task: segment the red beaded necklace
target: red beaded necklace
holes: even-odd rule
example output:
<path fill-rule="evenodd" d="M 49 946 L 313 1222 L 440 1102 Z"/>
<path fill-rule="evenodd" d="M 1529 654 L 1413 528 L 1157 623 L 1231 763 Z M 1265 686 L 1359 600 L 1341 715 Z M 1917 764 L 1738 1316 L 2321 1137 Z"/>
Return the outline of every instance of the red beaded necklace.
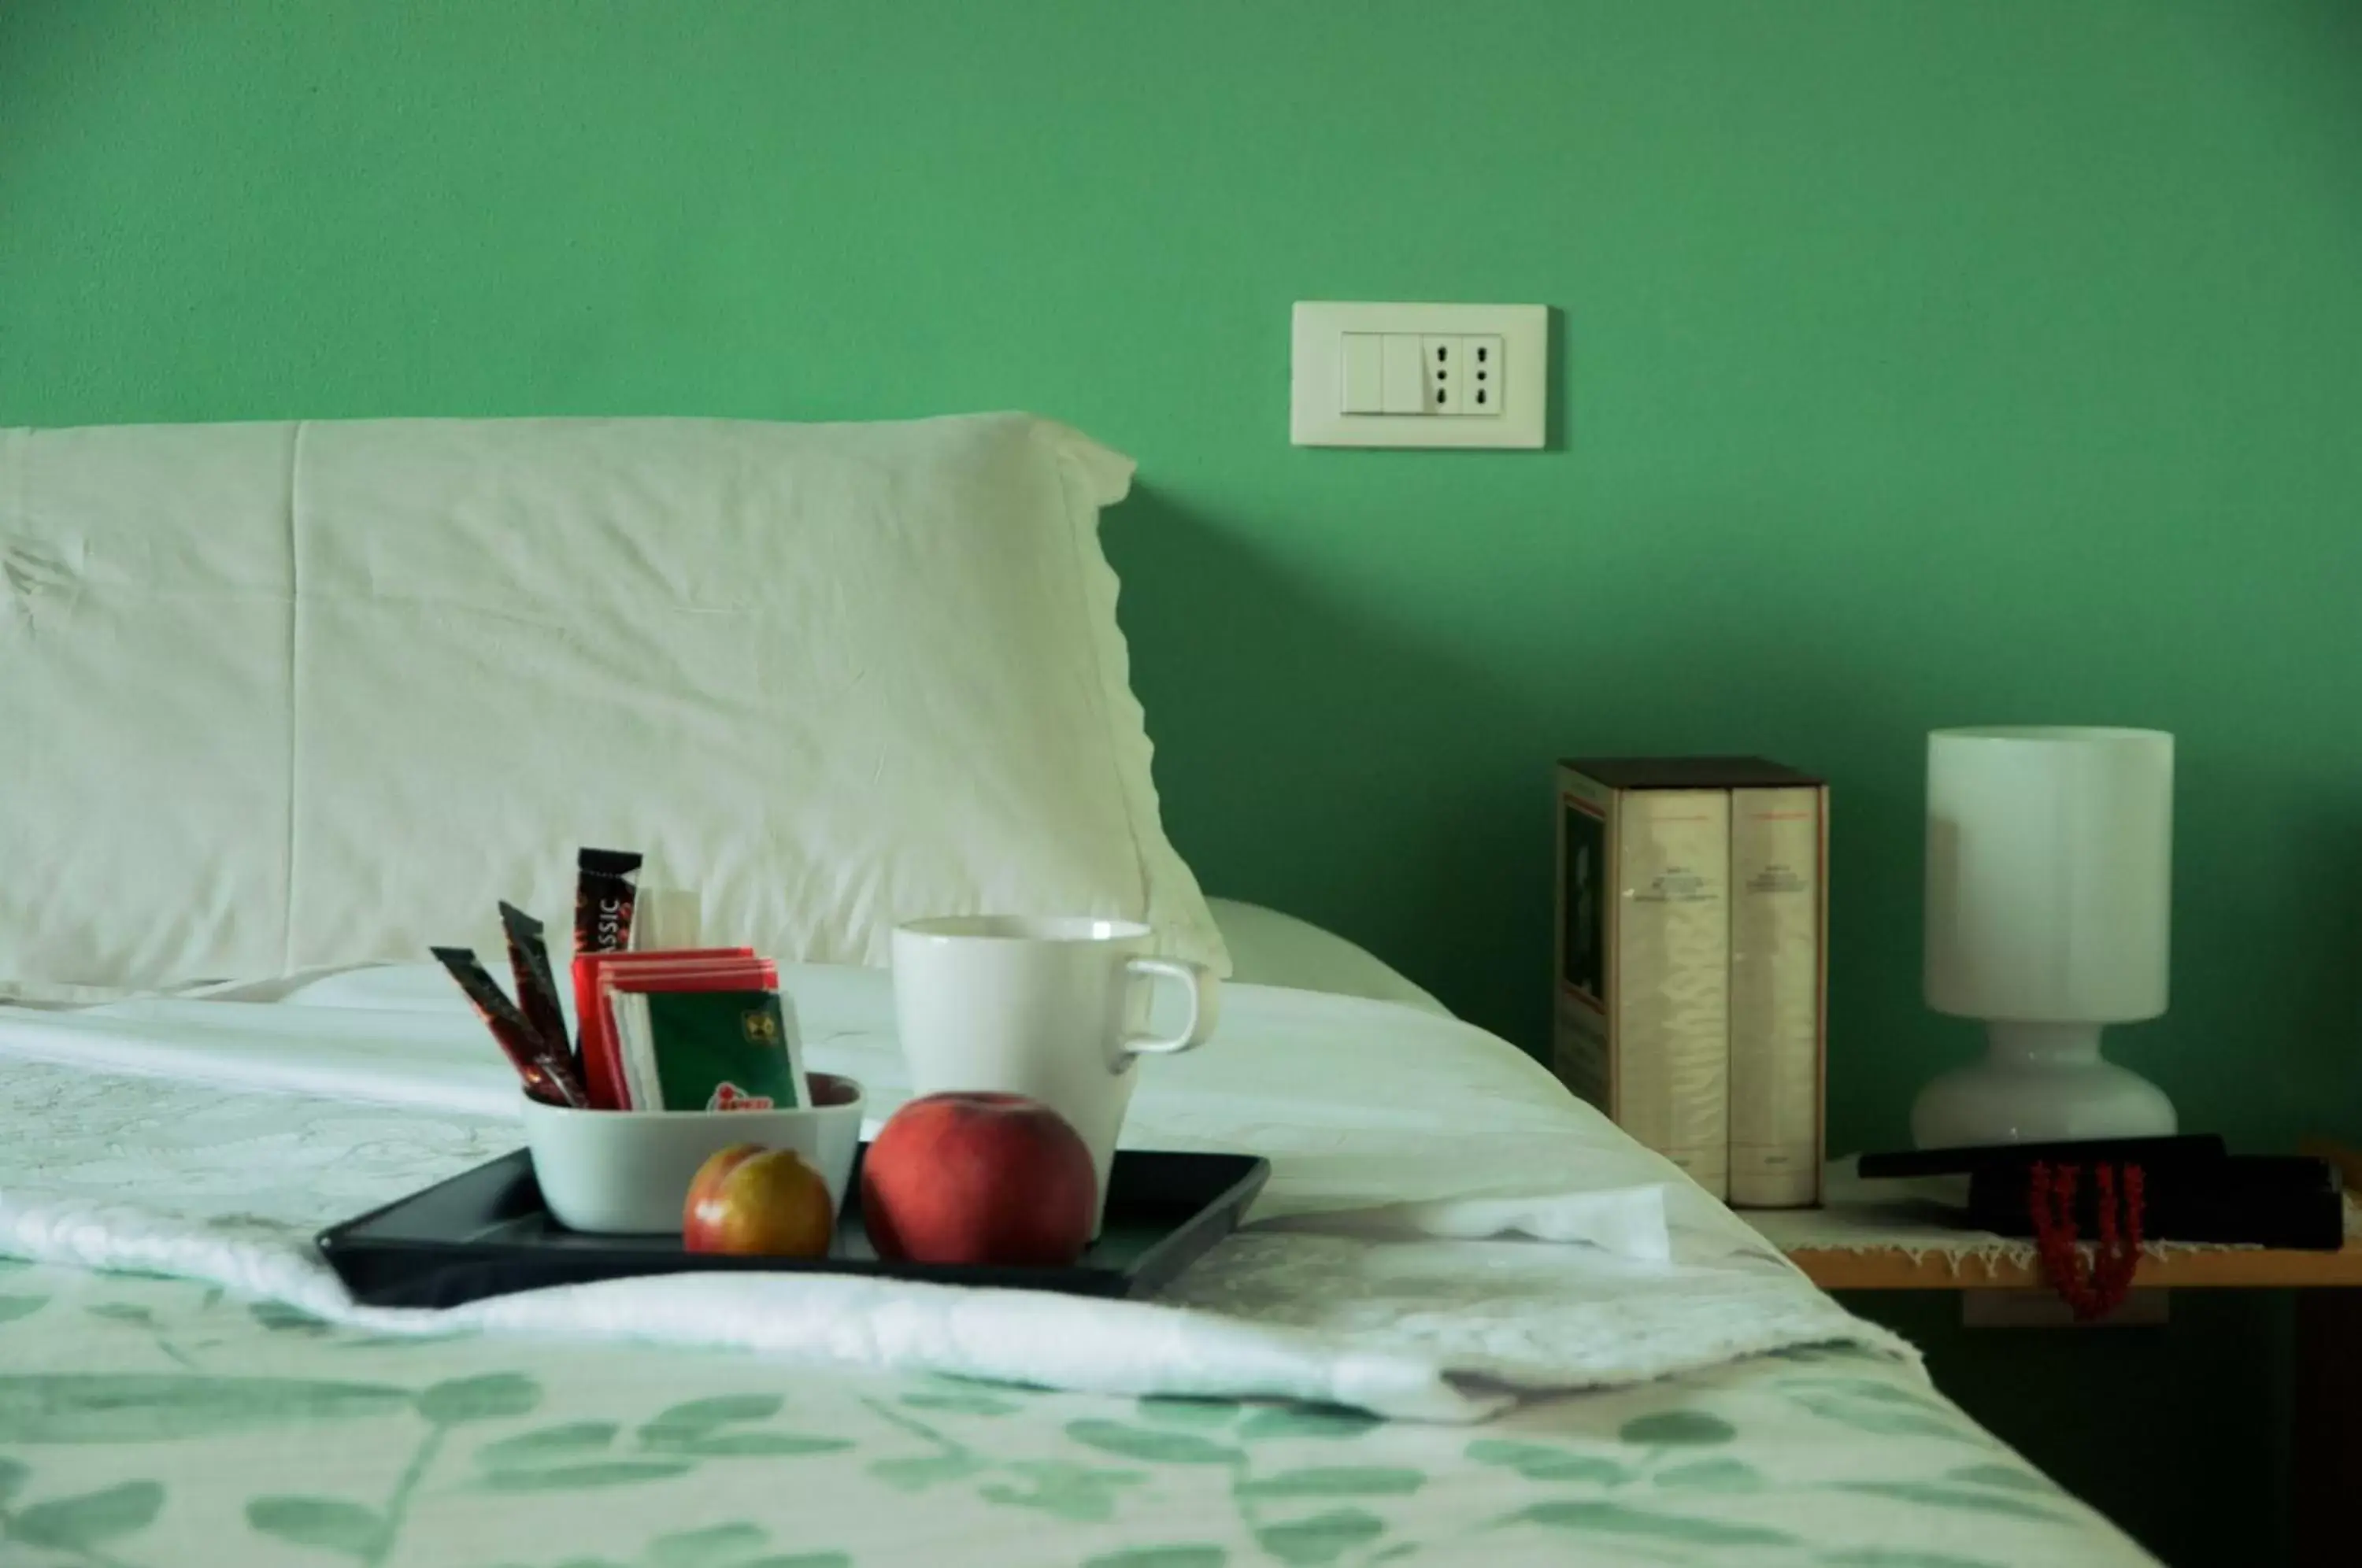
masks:
<path fill-rule="evenodd" d="M 2124 1216 L 2119 1229 L 2116 1167 L 2103 1164 L 2094 1166 L 2099 1238 L 2088 1264 L 2078 1248 L 2074 1202 L 2080 1176 L 2076 1165 L 2036 1163 L 2031 1168 L 2029 1205 L 2044 1274 L 2081 1322 L 2105 1317 L 2125 1300 L 2138 1265 L 2142 1235 L 2144 1175 L 2139 1165 L 2126 1165 L 2123 1172 Z"/>

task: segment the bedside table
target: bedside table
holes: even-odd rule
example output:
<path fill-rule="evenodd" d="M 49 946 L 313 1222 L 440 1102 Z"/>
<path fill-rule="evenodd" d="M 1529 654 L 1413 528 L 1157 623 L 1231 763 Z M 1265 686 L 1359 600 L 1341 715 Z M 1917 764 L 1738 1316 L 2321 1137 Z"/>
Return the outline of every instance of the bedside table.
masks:
<path fill-rule="evenodd" d="M 1965 1177 L 1865 1182 L 1853 1175 L 1850 1162 L 1835 1162 L 1827 1172 L 1825 1206 L 1816 1209 L 1738 1211 L 1744 1219 L 1825 1290 L 2047 1290 L 2032 1239 L 2005 1237 L 1963 1228 L 1947 1218 L 1957 1211 Z M 2348 1195 L 2346 1244 L 2337 1252 L 2283 1250 L 2202 1243 L 2153 1243 L 2138 1267 L 2135 1290 L 2181 1288 L 2362 1288 L 2362 1212 L 2355 1202 L 2362 1188 L 2362 1153 L 2310 1142 L 2303 1152 L 2332 1160 L 2345 1174 Z"/>
<path fill-rule="evenodd" d="M 2362 1474 L 2362 1152 L 2326 1141 L 2307 1140 L 2301 1150 L 2339 1166 L 2347 1191 L 2345 1244 L 2337 1252 L 2285 1250 L 2168 1242 L 2147 1250 L 2133 1281 L 2135 1315 L 2142 1293 L 2179 1289 L 2296 1290 L 2290 1399 L 2290 1542 L 2296 1564 L 2345 1564 L 2353 1562 L 2352 1477 Z M 1830 1291 L 1953 1291 L 1961 1293 L 1967 1323 L 2033 1322 L 2032 1308 L 2058 1298 L 2042 1275 L 2033 1242 L 1965 1229 L 1957 1222 L 1957 1195 L 1947 1204 L 1937 1196 L 1965 1178 L 1862 1182 L 1848 1161 L 1833 1163 L 1827 1174 L 1827 1203 L 1819 1209 L 1738 1211 L 1816 1284 Z"/>

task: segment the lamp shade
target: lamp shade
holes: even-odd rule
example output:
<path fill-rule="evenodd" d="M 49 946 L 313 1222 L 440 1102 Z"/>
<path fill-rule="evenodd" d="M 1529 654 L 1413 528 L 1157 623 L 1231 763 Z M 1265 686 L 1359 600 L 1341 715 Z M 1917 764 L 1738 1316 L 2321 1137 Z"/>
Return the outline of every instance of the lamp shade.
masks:
<path fill-rule="evenodd" d="M 1984 1020 L 2028 1022 L 2113 1022 L 2156 1017 L 2168 1007 L 2174 737 L 2162 732 L 2116 728 L 1995 727 L 1937 730 L 1928 737 L 1925 999 L 1937 1011 Z"/>

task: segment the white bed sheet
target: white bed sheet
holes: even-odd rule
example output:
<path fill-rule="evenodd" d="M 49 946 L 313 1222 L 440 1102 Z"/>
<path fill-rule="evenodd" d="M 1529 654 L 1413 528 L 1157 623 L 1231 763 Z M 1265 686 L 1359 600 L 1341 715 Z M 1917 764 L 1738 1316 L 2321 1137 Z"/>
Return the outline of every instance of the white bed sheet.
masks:
<path fill-rule="evenodd" d="M 0 1275 L 0 1478 L 61 1518 L 113 1508 L 115 1561 L 171 1562 L 305 1561 L 315 1529 L 364 1546 L 401 1537 L 381 1562 L 550 1563 L 614 1541 L 597 1560 L 663 1564 L 693 1544 L 744 1547 L 712 1562 L 884 1562 L 1169 1564 L 1374 1561 L 1425 1540 L 1427 1561 L 1906 1563 L 1948 1567 L 2136 1562 L 2136 1550 L 2031 1474 L 1933 1393 L 1915 1364 L 1855 1347 L 1794 1350 L 1573 1400 L 1528 1398 L 1485 1427 L 1368 1426 L 1318 1413 L 1107 1397 L 966 1393 L 911 1368 L 817 1366 L 645 1344 L 575 1345 L 459 1325 L 456 1340 L 348 1328 L 187 1283 L 83 1274 L 50 1264 Z M 1853 1330 L 1734 1217 L 1564 1094 L 1540 1066 L 1484 1032 L 1403 1005 L 1237 985 L 1215 1044 L 1153 1075 L 1136 1101 L 1130 1144 L 1260 1148 L 1277 1167 L 1254 1224 L 1187 1275 L 1166 1299 L 1264 1327 L 1423 1343 L 1447 1360 L 1473 1338 L 1504 1371 L 1563 1364 L 1570 1324 L 1625 1336 L 1628 1370 L 1716 1292 L 1760 1290 L 1793 1338 L 1841 1338 Z M 513 1146 L 508 1072 L 440 976 L 423 966 L 343 974 L 281 1002 L 146 1000 L 76 1013 L 0 1012 L 0 1218 L 57 1204 L 167 1211 L 232 1235 L 297 1235 Z M 1375 1203 L 1548 1189 L 1625 1188 L 1662 1179 L 1674 1258 L 1655 1264 L 1528 1242 L 1382 1241 L 1339 1218 Z M 883 975 L 808 969 L 790 974 L 818 1065 L 865 1078 L 884 1109 L 902 1094 Z M 409 1409 L 430 1422 L 468 1421 L 445 1463 L 402 1435 Z M 319 1429 L 304 1412 L 323 1400 L 378 1424 Z M 805 1456 L 745 1490 L 749 1455 Z M 1029 1516 L 1061 1542 L 1047 1557 Z"/>
<path fill-rule="evenodd" d="M 1262 1227 L 1175 1284 L 1164 1302 L 1216 1309 L 1221 1321 L 1173 1324 L 1141 1308 L 1024 1308 L 1006 1294 L 900 1286 L 881 1294 L 843 1280 L 622 1282 L 468 1313 L 524 1330 L 733 1344 L 785 1355 L 1010 1377 L 1087 1388 L 1335 1398 L 1400 1415 L 1466 1419 L 1499 1407 L 1497 1388 L 1600 1387 L 1792 1344 L 1845 1340 L 1910 1354 L 1815 1291 L 1729 1212 L 1562 1090 L 1532 1060 L 1472 1026 L 1389 1003 L 1233 985 L 1221 1030 L 1204 1051 L 1149 1065 L 1122 1142 L 1134 1147 L 1244 1149 L 1272 1157 L 1275 1174 L 1250 1218 Z M 518 1097 L 508 1069 L 446 977 L 429 965 L 340 972 L 273 1001 L 151 999 L 0 1019 L 0 1053 L 348 1105 L 401 1105 L 434 1137 L 415 1160 L 380 1160 L 386 1199 L 461 1168 L 432 1153 L 491 1119 L 513 1120 Z M 148 1092 L 111 1088 L 68 1105 L 51 1082 L 52 1110 L 35 1120 L 0 1109 L 0 1246 L 55 1260 L 201 1275 L 357 1320 L 308 1255 L 304 1231 L 339 1216 L 303 1189 L 307 1174 L 348 1159 L 354 1134 L 343 1113 L 294 1128 L 268 1158 L 171 1140 L 155 1160 L 102 1163 L 112 1193 L 90 1191 L 89 1125 L 118 1125 L 124 1101 Z M 882 971 L 798 966 L 781 975 L 802 1019 L 808 1061 L 862 1080 L 878 1119 L 908 1095 Z M 890 1340 L 833 1332 L 829 1310 L 875 1318 L 889 1296 L 911 1327 Z M 277 1235 L 218 1233 L 224 1212 L 276 1223 Z M 1063 1313 L 1067 1357 L 1034 1331 Z M 1551 1238 L 1551 1246 L 1473 1240 L 1505 1231 Z M 134 1109 L 134 1126 L 155 1124 L 160 1107 Z M 1280 1332 L 1243 1341 L 1226 1323 Z"/>

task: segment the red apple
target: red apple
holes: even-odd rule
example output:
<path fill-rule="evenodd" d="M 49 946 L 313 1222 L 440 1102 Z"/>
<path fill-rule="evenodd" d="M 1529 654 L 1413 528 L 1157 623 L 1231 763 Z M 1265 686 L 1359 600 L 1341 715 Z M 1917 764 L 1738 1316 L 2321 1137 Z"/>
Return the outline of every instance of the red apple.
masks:
<path fill-rule="evenodd" d="M 833 1226 L 833 1207 L 824 1177 L 793 1151 L 736 1143 L 712 1154 L 693 1178 L 684 1205 L 683 1241 L 687 1252 L 819 1257 L 828 1253 Z"/>
<path fill-rule="evenodd" d="M 871 1242 L 880 1258 L 927 1264 L 1059 1266 L 1075 1262 L 1090 1240 L 1097 1215 L 1097 1180 L 1089 1151 L 1067 1121 L 1039 1101 L 1006 1093 L 946 1092 L 907 1102 L 882 1127 L 863 1158 L 861 1211 Z"/>

